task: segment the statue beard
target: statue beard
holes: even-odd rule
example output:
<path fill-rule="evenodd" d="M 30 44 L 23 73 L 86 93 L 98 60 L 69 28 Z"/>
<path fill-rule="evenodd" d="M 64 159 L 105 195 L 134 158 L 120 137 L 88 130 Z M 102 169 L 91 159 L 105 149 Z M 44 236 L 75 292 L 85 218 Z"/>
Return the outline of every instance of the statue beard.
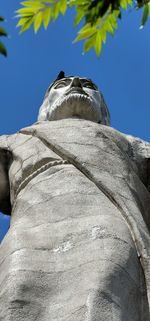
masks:
<path fill-rule="evenodd" d="M 63 119 L 68 118 L 79 118 L 89 120 L 96 122 L 98 122 L 98 107 L 94 101 L 88 96 L 81 94 L 77 93 L 73 93 L 63 97 L 56 101 L 56 103 L 50 107 L 50 109 L 47 114 L 47 119 L 50 121 Z"/>

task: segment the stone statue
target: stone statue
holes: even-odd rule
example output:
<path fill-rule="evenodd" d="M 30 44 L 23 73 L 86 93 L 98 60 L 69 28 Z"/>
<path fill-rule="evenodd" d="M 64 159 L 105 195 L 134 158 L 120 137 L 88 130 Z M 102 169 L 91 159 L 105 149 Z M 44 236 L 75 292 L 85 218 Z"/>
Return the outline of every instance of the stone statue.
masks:
<path fill-rule="evenodd" d="M 39 113 L 38 122 L 13 135 L 0 137 L 0 210 L 4 213 L 11 214 L 11 226 L 1 245 L 0 252 L 0 321 L 145 321 L 149 321 L 150 291 L 150 144 L 139 139 L 121 133 L 109 126 L 109 113 L 103 98 L 97 87 L 90 79 L 71 76 L 66 78 L 62 72 L 57 80 L 49 87 Z"/>

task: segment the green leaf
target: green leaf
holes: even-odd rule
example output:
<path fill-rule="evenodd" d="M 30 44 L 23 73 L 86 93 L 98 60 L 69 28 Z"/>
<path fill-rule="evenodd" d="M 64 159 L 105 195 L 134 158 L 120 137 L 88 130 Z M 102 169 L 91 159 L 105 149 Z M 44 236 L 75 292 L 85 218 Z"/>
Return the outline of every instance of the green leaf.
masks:
<path fill-rule="evenodd" d="M 44 1 L 23 1 L 25 2 L 21 2 L 21 5 L 28 7 L 39 7 L 37 8 L 41 7 L 39 8 L 44 7 L 44 4 L 42 2 Z"/>
<path fill-rule="evenodd" d="M 82 10 L 78 10 L 77 14 L 74 20 L 74 25 L 77 26 L 83 18 L 85 14 L 86 13 Z"/>
<path fill-rule="evenodd" d="M 24 17 L 20 19 L 17 25 L 17 27 L 20 27 L 26 24 L 26 22 L 31 18 L 27 17 Z"/>
<path fill-rule="evenodd" d="M 4 55 L 6 57 L 7 56 L 7 52 L 5 47 L 1 41 L 0 43 L 0 54 Z"/>
<path fill-rule="evenodd" d="M 79 0 L 70 0 L 69 3 L 69 5 L 70 7 L 75 6 L 81 6 L 79 7 L 83 6 L 82 7 L 86 5 L 90 6 L 89 5 L 89 0 L 84 0 L 86 1 L 81 0 L 83 1 Z"/>
<path fill-rule="evenodd" d="M 90 23 L 87 23 L 84 27 L 79 30 L 78 35 L 75 39 L 74 42 L 78 42 L 77 41 L 91 37 L 95 32 L 96 34 L 96 27 L 91 25 Z"/>
<path fill-rule="evenodd" d="M 54 21 L 58 18 L 59 13 L 60 3 L 58 2 L 54 4 L 52 10 L 52 14 Z"/>
<path fill-rule="evenodd" d="M 67 9 L 67 0 L 61 0 L 60 5 L 60 12 L 64 15 Z"/>
<path fill-rule="evenodd" d="M 125 10 L 127 9 L 128 4 L 126 0 L 121 0 L 120 3 L 121 7 Z"/>
<path fill-rule="evenodd" d="M 53 2 L 57 0 L 39 0 L 44 3 L 44 5 L 48 6 L 49 5 L 55 3 Z"/>
<path fill-rule="evenodd" d="M 4 21 L 5 20 L 1 15 L 0 17 L 0 21 Z"/>
<path fill-rule="evenodd" d="M 132 5 L 133 1 L 134 0 L 122 0 L 120 1 L 120 5 L 125 11 L 127 9 L 128 5 Z"/>
<path fill-rule="evenodd" d="M 140 28 L 143 28 L 145 24 L 147 21 L 149 13 L 149 6 L 147 3 L 144 7 L 143 12 L 141 24 Z"/>
<path fill-rule="evenodd" d="M 103 43 L 106 43 L 106 31 L 103 27 L 101 30 L 101 38 Z"/>
<path fill-rule="evenodd" d="M 38 7 L 31 7 L 29 8 L 22 8 L 16 11 L 16 12 L 18 15 L 18 16 L 22 17 L 24 15 L 30 15 L 34 13 L 35 14 L 42 8 L 40 7 L 36 8 Z"/>
<path fill-rule="evenodd" d="M 28 18 L 33 16 L 36 14 L 33 12 L 26 12 L 28 13 L 24 13 L 20 15 L 16 15 L 15 17 L 18 18 Z"/>
<path fill-rule="evenodd" d="M 0 27 L 0 36 L 7 36 L 7 34 L 5 30 L 3 29 L 5 28 Z"/>
<path fill-rule="evenodd" d="M 26 14 L 27 13 L 28 15 L 29 11 L 32 12 L 36 12 L 36 10 L 34 7 L 33 10 L 30 8 L 21 8 L 17 10 L 16 11 L 17 15 L 18 13 L 18 17 L 19 15 L 22 16 L 22 14 Z"/>
<path fill-rule="evenodd" d="M 85 41 L 84 46 L 84 53 L 88 52 L 93 46 L 94 46 L 95 42 L 96 35 L 93 36 L 89 38 L 89 39 Z"/>
<path fill-rule="evenodd" d="M 95 29 L 92 28 L 87 29 L 89 30 L 84 31 L 81 33 L 80 34 L 80 30 L 78 35 L 73 42 L 75 43 L 76 42 L 80 40 L 82 40 L 90 37 L 96 33 L 96 29 L 94 28 Z"/>
<path fill-rule="evenodd" d="M 101 34 L 100 30 L 99 30 L 96 35 L 96 38 L 94 46 L 95 51 L 97 56 L 99 57 L 102 49 L 102 43 Z"/>
<path fill-rule="evenodd" d="M 43 17 L 43 11 L 42 13 L 41 11 L 37 13 L 34 19 L 34 30 L 36 34 L 39 29 L 41 25 Z"/>
<path fill-rule="evenodd" d="M 114 30 L 110 22 L 108 21 L 106 21 L 105 24 L 106 29 L 109 33 L 113 34 L 114 32 Z"/>
<path fill-rule="evenodd" d="M 44 12 L 43 13 L 43 24 L 45 29 L 47 29 L 48 26 L 51 18 L 51 8 L 46 8 Z"/>
<path fill-rule="evenodd" d="M 31 17 L 26 19 L 24 18 L 21 20 L 25 19 L 24 25 L 22 20 L 22 27 L 20 31 L 20 33 L 22 33 L 28 30 L 34 21 L 34 17 L 33 16 Z"/>
<path fill-rule="evenodd" d="M 81 33 L 91 28 L 91 26 L 92 28 L 91 23 L 88 23 L 84 25 L 85 26 L 81 28 L 79 32 L 80 33 Z"/>

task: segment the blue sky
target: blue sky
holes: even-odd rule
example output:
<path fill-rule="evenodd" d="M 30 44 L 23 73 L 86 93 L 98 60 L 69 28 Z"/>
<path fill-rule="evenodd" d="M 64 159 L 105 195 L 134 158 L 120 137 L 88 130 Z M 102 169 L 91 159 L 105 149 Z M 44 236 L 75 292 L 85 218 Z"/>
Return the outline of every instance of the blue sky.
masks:
<path fill-rule="evenodd" d="M 150 107 L 150 21 L 143 30 L 139 30 L 141 15 L 141 11 L 130 10 L 130 12 L 123 14 L 123 19 L 119 24 L 119 28 L 114 37 L 109 36 L 99 59 L 96 56 L 94 50 L 85 55 L 82 54 L 83 48 L 83 42 L 72 44 L 78 29 L 73 27 L 74 12 L 70 10 L 65 17 L 60 17 L 57 22 L 51 24 L 46 32 L 42 27 L 36 36 L 32 29 L 21 35 L 16 27 L 15 11 L 19 6 L 19 1 L 15 0 L 11 1 L 1 0 L 0 14 L 4 16 L 7 20 L 3 25 L 10 36 L 4 42 L 8 51 L 8 58 L 6 59 L 0 56 L 0 135 L 14 133 L 23 127 L 30 125 L 36 121 L 37 113 L 47 87 L 55 78 L 60 70 L 64 70 L 67 75 L 73 75 L 86 76 L 93 79 L 102 91 L 109 108 L 111 115 L 111 122 L 113 127 L 125 133 L 140 137 L 145 140 L 150 141 L 149 131 Z M 9 217 L 0 214 L 0 239 L 2 239 L 9 225 Z"/>

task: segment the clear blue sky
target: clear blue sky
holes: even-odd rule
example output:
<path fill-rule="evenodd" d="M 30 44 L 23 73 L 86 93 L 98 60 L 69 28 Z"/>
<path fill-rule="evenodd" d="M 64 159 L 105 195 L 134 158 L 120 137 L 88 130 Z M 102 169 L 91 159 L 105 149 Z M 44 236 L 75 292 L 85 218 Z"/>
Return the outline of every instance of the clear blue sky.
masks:
<path fill-rule="evenodd" d="M 7 20 L 3 25 L 9 34 L 9 39 L 4 39 L 8 52 L 7 60 L 0 55 L 0 135 L 14 133 L 21 128 L 31 124 L 36 121 L 37 113 L 47 87 L 55 78 L 60 70 L 64 70 L 67 75 L 77 75 L 90 77 L 99 87 L 103 93 L 111 114 L 112 126 L 121 131 L 141 138 L 150 142 L 149 130 L 150 114 L 150 21 L 143 30 L 139 30 L 141 16 L 141 12 L 135 11 L 131 11 L 123 14 L 123 19 L 119 24 L 119 28 L 114 37 L 109 36 L 106 44 L 103 49 L 100 59 L 96 57 L 94 50 L 82 56 L 83 42 L 72 44 L 78 29 L 73 27 L 74 12 L 70 11 L 65 17 L 61 17 L 57 22 L 51 23 L 46 33 L 42 27 L 36 36 L 32 29 L 22 35 L 18 34 L 19 30 L 15 26 L 17 21 L 13 18 L 15 15 L 15 11 L 19 6 L 19 1 L 15 0 L 11 1 L 5 0 L 1 0 L 0 14 L 4 16 Z M 0 238 L 1 240 L 9 224 L 8 216 L 0 215 Z"/>

